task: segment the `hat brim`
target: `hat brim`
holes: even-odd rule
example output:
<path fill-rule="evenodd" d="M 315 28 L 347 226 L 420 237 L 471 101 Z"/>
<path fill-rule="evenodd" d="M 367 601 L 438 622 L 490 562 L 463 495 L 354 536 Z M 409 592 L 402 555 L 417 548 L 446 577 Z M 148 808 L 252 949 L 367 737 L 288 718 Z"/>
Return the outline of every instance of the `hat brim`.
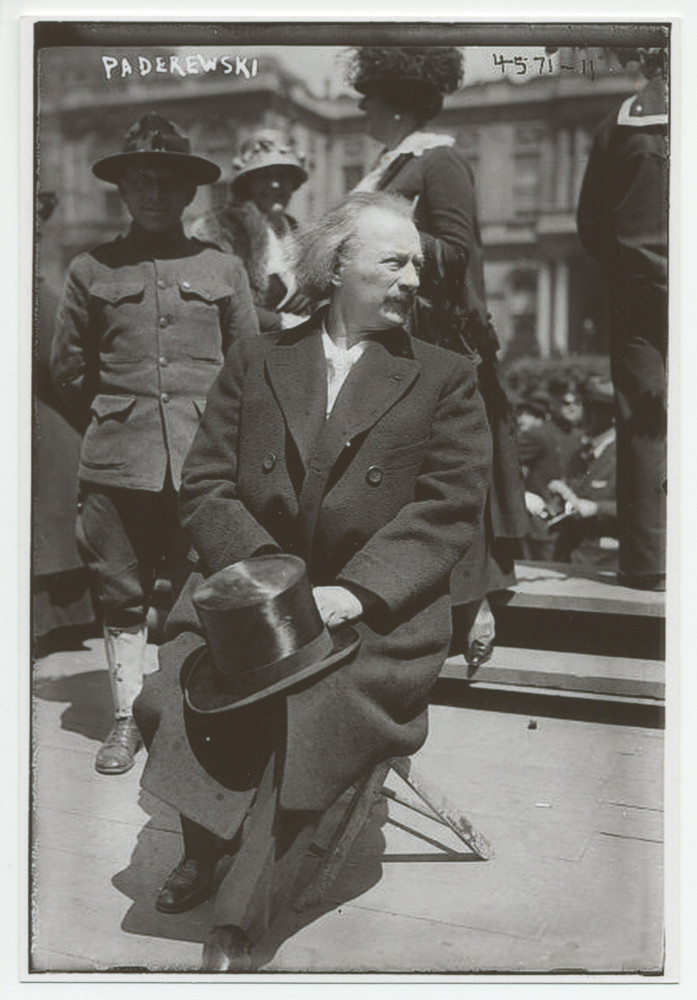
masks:
<path fill-rule="evenodd" d="M 200 650 L 190 668 L 184 688 L 184 694 L 187 705 L 192 711 L 207 715 L 227 712 L 247 706 L 298 685 L 304 680 L 337 666 L 352 655 L 360 645 L 360 635 L 351 625 L 343 625 L 329 633 L 332 640 L 333 650 L 327 656 L 252 694 L 237 696 L 221 688 L 218 682 L 218 676 L 207 646 Z"/>
<path fill-rule="evenodd" d="M 237 186 L 239 181 L 249 178 L 253 174 L 270 168 L 283 169 L 293 176 L 294 191 L 305 183 L 309 176 L 306 170 L 302 167 L 295 163 L 282 161 L 284 160 L 271 160 L 244 168 L 237 173 L 230 183 L 233 189 Z"/>
<path fill-rule="evenodd" d="M 99 160 L 92 166 L 92 172 L 100 179 L 116 184 L 121 180 L 127 167 L 135 165 L 144 169 L 163 169 L 172 170 L 180 173 L 197 186 L 214 183 L 221 177 L 221 171 L 217 164 L 203 157 L 187 153 L 180 153 L 167 150 L 160 151 L 144 150 L 114 154 Z"/>

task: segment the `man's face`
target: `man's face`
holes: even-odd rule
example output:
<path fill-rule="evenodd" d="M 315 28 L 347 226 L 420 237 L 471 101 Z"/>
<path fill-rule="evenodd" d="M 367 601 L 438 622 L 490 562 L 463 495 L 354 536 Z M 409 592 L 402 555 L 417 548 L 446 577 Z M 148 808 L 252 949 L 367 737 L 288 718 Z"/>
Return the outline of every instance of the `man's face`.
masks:
<path fill-rule="evenodd" d="M 162 168 L 148 169 L 131 166 L 126 171 L 118 186 L 134 222 L 149 233 L 165 233 L 177 227 L 185 208 L 193 198 L 196 190 L 195 186 L 187 178 L 176 172 Z"/>
<path fill-rule="evenodd" d="M 406 324 L 418 287 L 423 258 L 419 234 L 413 223 L 389 210 L 371 207 L 364 210 L 357 220 L 354 240 L 346 259 L 339 267 L 335 297 L 340 300 L 355 327 L 365 331 L 385 329 Z"/>

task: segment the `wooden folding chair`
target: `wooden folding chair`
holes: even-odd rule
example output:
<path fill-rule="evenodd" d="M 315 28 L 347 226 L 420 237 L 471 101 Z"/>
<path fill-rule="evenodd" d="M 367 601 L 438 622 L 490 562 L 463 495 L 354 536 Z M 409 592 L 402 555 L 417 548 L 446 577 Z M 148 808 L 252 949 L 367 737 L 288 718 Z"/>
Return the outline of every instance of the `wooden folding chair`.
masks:
<path fill-rule="evenodd" d="M 486 840 L 448 800 L 432 781 L 419 772 L 411 758 L 393 758 L 379 764 L 364 778 L 356 784 L 354 792 L 314 875 L 301 891 L 294 904 L 295 909 L 301 911 L 312 908 L 323 901 L 337 877 L 375 802 L 381 794 L 449 828 L 469 849 L 478 860 L 489 860 L 494 854 Z M 384 787 L 384 783 L 390 770 L 394 771 L 424 804 L 424 808 Z"/>

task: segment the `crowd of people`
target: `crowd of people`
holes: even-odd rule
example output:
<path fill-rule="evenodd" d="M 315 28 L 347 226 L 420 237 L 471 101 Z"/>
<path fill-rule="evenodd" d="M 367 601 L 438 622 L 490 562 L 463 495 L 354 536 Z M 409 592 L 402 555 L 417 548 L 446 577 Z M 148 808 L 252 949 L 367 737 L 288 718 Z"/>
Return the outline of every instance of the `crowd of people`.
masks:
<path fill-rule="evenodd" d="M 636 442 L 651 440 L 651 472 L 660 475 L 660 373 L 641 383 L 653 360 L 637 354 L 636 337 L 661 353 L 660 234 L 653 226 L 648 264 L 637 221 L 626 254 L 621 211 L 605 204 L 618 193 L 612 149 L 637 142 L 653 167 L 661 143 L 655 100 L 622 107 L 622 142 L 611 137 L 591 160 L 582 211 L 588 246 L 601 204 L 618 228 L 592 245 L 613 257 L 621 329 L 613 336 L 613 385 L 602 378 L 509 402 L 498 371 L 499 344 L 486 307 L 482 248 L 471 167 L 453 137 L 425 129 L 463 79 L 462 55 L 452 47 L 369 46 L 355 50 L 350 72 L 370 134 L 385 149 L 346 201 L 315 222 L 294 219 L 287 211 L 292 194 L 309 178 L 302 157 L 287 137 L 264 129 L 244 142 L 236 157 L 228 204 L 184 230 L 181 217 L 200 187 L 220 178 L 219 166 L 193 152 L 179 127 L 152 111 L 128 130 L 122 150 L 93 164 L 94 176 L 117 187 L 132 219 L 127 233 L 74 259 L 58 306 L 48 362 L 56 406 L 69 422 L 76 445 L 77 548 L 96 596 L 113 696 L 114 725 L 95 758 L 98 772 L 113 775 L 130 770 L 142 740 L 149 746 L 143 785 L 180 811 L 185 853 L 156 898 L 161 913 L 183 912 L 212 895 L 217 864 L 227 854 L 234 860 L 216 896 L 215 929 L 203 955 L 206 969 L 247 968 L 250 949 L 291 890 L 298 865 L 323 811 L 366 770 L 389 757 L 412 754 L 426 739 L 428 694 L 450 649 L 453 612 L 465 622 L 467 662 L 476 667 L 491 655 L 496 626 L 488 596 L 515 583 L 515 556 L 615 569 L 634 586 L 660 586 L 661 569 L 642 550 L 636 524 L 656 542 L 660 513 L 651 521 L 646 452 Z M 148 611 L 163 564 L 171 581 L 174 601 L 156 673 L 143 680 Z M 631 494 L 632 518 L 621 507 L 626 475 L 646 488 Z M 76 571 L 74 545 L 67 546 L 65 572 Z M 651 293 L 636 306 L 650 266 Z M 48 440 L 43 417 L 36 429 L 40 448 Z M 640 452 L 643 472 L 623 472 Z M 662 196 L 644 179 L 640 195 Z"/>

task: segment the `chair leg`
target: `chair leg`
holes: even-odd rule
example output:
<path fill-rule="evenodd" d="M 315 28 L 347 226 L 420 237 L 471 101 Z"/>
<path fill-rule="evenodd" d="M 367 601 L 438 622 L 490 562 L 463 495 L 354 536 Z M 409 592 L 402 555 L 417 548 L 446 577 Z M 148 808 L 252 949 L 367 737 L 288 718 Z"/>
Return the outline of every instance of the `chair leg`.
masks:
<path fill-rule="evenodd" d="M 298 895 L 293 908 L 299 911 L 309 909 L 321 903 L 334 882 L 353 844 L 361 830 L 379 794 L 390 768 L 390 762 L 386 761 L 376 766 L 357 786 L 351 801 L 337 827 L 320 866 L 311 879 Z"/>
<path fill-rule="evenodd" d="M 493 850 L 486 840 L 452 804 L 434 784 L 416 768 L 411 758 L 393 758 L 388 763 L 388 767 L 395 771 L 402 779 L 453 832 L 473 851 L 476 856 L 482 860 L 489 860 L 493 855 Z"/>

